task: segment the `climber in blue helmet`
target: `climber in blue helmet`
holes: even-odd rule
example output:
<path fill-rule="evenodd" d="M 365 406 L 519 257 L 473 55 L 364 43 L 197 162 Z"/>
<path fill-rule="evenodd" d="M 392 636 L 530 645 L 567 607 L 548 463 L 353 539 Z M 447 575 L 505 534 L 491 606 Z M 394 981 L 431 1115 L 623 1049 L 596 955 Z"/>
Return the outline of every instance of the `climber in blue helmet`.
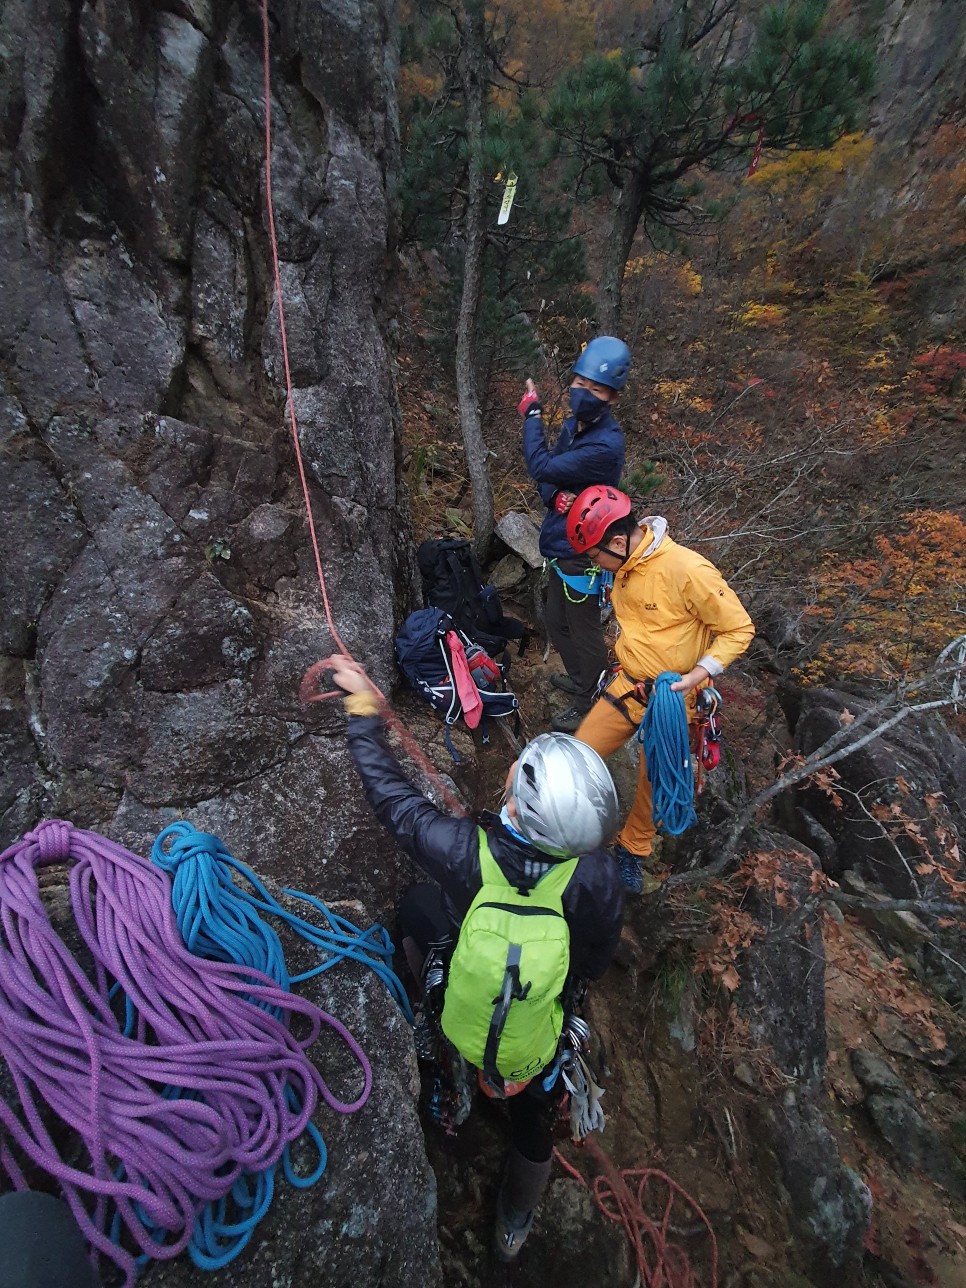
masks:
<path fill-rule="evenodd" d="M 613 413 L 613 405 L 626 384 L 632 360 L 628 346 L 615 337 L 599 336 L 586 345 L 574 363 L 569 394 L 571 411 L 553 448 L 547 445 L 541 398 L 531 378 L 517 410 L 523 415 L 523 449 L 528 471 L 536 483 L 547 511 L 540 532 L 540 549 L 551 569 L 546 606 L 546 630 L 565 667 L 564 673 L 553 673 L 551 683 L 570 697 L 570 704 L 552 719 L 553 729 L 572 734 L 593 702 L 599 677 L 607 664 L 607 651 L 601 619 L 602 575 L 584 559 L 576 558 L 566 535 L 566 516 L 576 494 L 593 485 L 619 486 L 624 462 L 624 437 Z"/>

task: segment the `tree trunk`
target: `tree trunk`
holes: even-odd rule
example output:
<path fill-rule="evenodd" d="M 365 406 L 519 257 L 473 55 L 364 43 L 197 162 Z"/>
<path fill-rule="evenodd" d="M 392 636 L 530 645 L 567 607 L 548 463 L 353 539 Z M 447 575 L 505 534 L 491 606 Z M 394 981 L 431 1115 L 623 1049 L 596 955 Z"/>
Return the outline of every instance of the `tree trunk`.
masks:
<path fill-rule="evenodd" d="M 645 186 L 643 176 L 635 171 L 626 177 L 612 216 L 610 236 L 606 239 L 601 274 L 598 314 L 601 333 L 620 336 L 622 301 L 622 287 L 627 263 L 644 207 Z"/>
<path fill-rule="evenodd" d="M 485 252 L 483 144 L 484 96 L 484 11 L 482 0 L 465 0 L 460 26 L 462 39 L 461 64 L 469 154 L 462 291 L 457 328 L 456 371 L 458 404 L 465 456 L 471 487 L 474 524 L 474 546 L 481 561 L 486 557 L 492 537 L 494 521 L 492 492 L 486 466 L 486 449 L 482 433 L 480 401 L 476 365 L 477 329 L 482 290 L 484 256 Z"/>

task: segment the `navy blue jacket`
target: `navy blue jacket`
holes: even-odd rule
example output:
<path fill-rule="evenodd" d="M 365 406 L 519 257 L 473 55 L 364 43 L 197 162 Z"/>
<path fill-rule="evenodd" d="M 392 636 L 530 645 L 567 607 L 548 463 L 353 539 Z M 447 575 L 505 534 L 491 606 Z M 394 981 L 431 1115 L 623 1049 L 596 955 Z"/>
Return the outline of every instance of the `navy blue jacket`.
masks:
<path fill-rule="evenodd" d="M 408 781 L 386 743 L 382 718 L 377 716 L 349 716 L 347 741 L 371 809 L 397 842 L 441 888 L 456 931 L 482 885 L 479 860 L 479 824 L 468 818 L 455 818 L 439 810 Z M 570 933 L 571 975 L 590 981 L 602 975 L 611 961 L 621 933 L 623 887 L 616 864 L 608 852 L 600 850 L 581 857 L 563 895 L 562 906 Z M 532 888 L 536 879 L 527 873 L 533 864 L 546 864 L 547 857 L 513 836 L 495 814 L 485 813 L 479 822 L 486 832 L 491 854 L 509 881 L 520 889 Z"/>
<path fill-rule="evenodd" d="M 535 481 L 547 511 L 541 527 L 540 550 L 545 558 L 570 559 L 577 557 L 566 536 L 566 516 L 553 510 L 553 499 L 558 491 L 580 492 L 590 486 L 600 484 L 619 486 L 624 464 L 624 438 L 621 428 L 608 409 L 591 425 L 581 425 L 578 432 L 573 416 L 566 419 L 556 444 L 552 450 L 547 447 L 544 424 L 540 414 L 532 411 L 523 421 L 523 449 L 529 474 Z"/>

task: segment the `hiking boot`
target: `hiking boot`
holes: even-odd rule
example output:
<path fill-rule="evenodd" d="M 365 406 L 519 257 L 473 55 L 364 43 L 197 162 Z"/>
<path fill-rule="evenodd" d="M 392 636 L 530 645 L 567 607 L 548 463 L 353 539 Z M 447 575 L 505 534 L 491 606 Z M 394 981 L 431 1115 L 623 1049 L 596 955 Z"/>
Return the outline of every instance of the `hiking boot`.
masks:
<path fill-rule="evenodd" d="M 534 1220 L 534 1212 L 530 1211 L 522 1218 L 504 1205 L 502 1188 L 497 1197 L 495 1224 L 493 1234 L 493 1247 L 498 1258 L 505 1263 L 513 1262 L 517 1257 L 532 1228 Z"/>
<path fill-rule="evenodd" d="M 644 884 L 644 856 L 640 856 L 631 852 L 618 841 L 612 848 L 612 852 L 620 870 L 621 877 L 625 885 L 631 893 L 639 895 L 643 892 Z M 650 886 L 648 893 L 653 892 L 654 885 Z M 654 880 L 651 876 L 650 881 Z"/>
<path fill-rule="evenodd" d="M 575 704 L 556 714 L 551 721 L 551 728 L 556 731 L 570 734 L 574 734 L 587 713 L 586 711 L 579 709 Z"/>
<path fill-rule="evenodd" d="M 550 675 L 550 682 L 552 686 L 568 694 L 572 695 L 577 692 L 577 686 L 575 682 L 566 672 L 560 673 L 555 672 Z"/>

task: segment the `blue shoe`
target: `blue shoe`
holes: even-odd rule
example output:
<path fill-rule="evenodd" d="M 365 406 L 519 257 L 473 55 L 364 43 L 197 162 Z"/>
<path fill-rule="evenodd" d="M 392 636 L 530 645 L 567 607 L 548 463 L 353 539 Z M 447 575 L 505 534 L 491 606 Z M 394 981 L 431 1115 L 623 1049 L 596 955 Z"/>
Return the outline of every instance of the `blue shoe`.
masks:
<path fill-rule="evenodd" d="M 625 885 L 631 893 L 638 895 L 642 893 L 644 881 L 643 872 L 644 858 L 631 852 L 619 842 L 612 847 L 612 852 L 620 870 L 621 877 Z"/>

